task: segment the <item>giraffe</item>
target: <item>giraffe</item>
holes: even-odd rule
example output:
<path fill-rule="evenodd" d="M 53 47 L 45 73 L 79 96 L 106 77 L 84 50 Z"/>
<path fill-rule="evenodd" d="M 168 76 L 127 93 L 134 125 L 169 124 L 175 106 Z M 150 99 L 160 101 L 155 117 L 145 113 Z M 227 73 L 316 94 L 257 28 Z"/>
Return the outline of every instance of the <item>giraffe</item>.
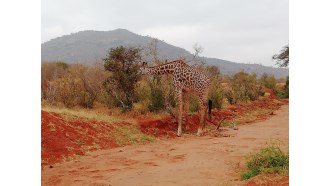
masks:
<path fill-rule="evenodd" d="M 178 125 L 177 136 L 182 136 L 182 121 L 183 109 L 185 112 L 185 116 L 187 120 L 187 112 L 189 108 L 189 93 L 192 93 L 196 95 L 198 99 L 200 108 L 200 120 L 199 127 L 197 133 L 198 136 L 202 135 L 205 128 L 205 117 L 207 110 L 207 99 L 208 91 L 210 84 L 210 79 L 202 72 L 193 67 L 192 67 L 187 64 L 181 59 L 169 62 L 166 61 L 164 64 L 156 66 L 147 67 L 145 61 L 141 69 L 142 74 L 148 75 L 159 74 L 157 75 L 169 74 L 173 74 L 173 83 L 175 90 L 175 95 L 177 100 L 178 114 Z"/>

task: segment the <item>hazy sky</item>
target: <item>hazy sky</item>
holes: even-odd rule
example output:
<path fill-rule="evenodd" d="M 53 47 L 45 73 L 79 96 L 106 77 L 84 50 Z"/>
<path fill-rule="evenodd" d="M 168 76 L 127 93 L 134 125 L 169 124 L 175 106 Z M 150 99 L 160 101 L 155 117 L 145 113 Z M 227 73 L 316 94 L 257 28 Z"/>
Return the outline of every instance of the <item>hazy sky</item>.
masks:
<path fill-rule="evenodd" d="M 97 30 L 102 31 L 113 30 L 119 28 L 124 28 L 141 35 L 148 35 L 193 52 L 193 45 L 197 43 L 204 48 L 202 56 L 210 57 L 244 63 L 260 63 L 269 66 L 274 66 L 275 62 L 270 59 L 272 55 L 279 52 L 289 41 L 289 4 L 288 0 L 171 0 L 77 0 L 42 0 L 42 22 L 41 29 L 43 43 L 53 38 L 72 33 L 84 30 Z"/>

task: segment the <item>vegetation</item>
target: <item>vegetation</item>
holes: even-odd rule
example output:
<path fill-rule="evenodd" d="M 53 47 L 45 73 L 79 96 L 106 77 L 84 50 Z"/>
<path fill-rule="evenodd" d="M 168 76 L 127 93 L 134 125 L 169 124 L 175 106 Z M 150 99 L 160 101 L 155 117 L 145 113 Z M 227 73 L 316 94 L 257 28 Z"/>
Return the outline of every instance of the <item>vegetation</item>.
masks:
<path fill-rule="evenodd" d="M 175 101 L 174 88 L 172 85 L 172 78 L 169 76 L 165 76 L 154 74 L 156 75 L 149 76 L 145 76 L 143 80 L 144 81 L 145 81 L 147 86 L 144 87 L 143 91 L 140 92 L 140 96 L 141 94 L 143 98 L 138 101 L 143 101 L 147 103 L 147 105 L 148 111 L 153 112 L 157 112 L 165 110 L 169 110 L 170 108 L 175 106 Z M 159 40 L 155 39 L 152 40 L 152 41 L 145 51 L 145 55 L 152 59 L 153 62 L 157 65 L 163 64 L 159 57 L 158 55 L 159 51 L 158 50 L 158 46 Z"/>
<path fill-rule="evenodd" d="M 234 75 L 234 77 L 230 79 L 230 85 L 227 89 L 225 93 L 225 96 L 230 104 L 235 104 L 239 102 L 246 102 L 249 100 L 253 101 L 257 99 L 258 99 L 261 94 L 261 88 L 262 88 L 260 84 L 257 80 L 256 74 L 251 75 L 242 71 Z"/>
<path fill-rule="evenodd" d="M 219 69 L 215 66 L 210 66 L 205 68 L 209 76 L 210 78 L 211 76 L 211 84 L 209 92 L 209 98 L 212 102 L 213 109 L 214 108 L 220 109 L 223 108 L 223 104 L 224 92 L 223 86 L 221 85 L 222 81 L 222 76 L 220 73 Z"/>
<path fill-rule="evenodd" d="M 129 125 L 125 126 L 118 127 L 114 130 L 116 130 L 114 136 L 116 143 L 120 145 L 135 144 L 143 144 L 147 143 L 152 142 L 155 140 L 155 137 L 147 135 L 143 133 L 139 130 L 138 126 L 134 125 Z"/>
<path fill-rule="evenodd" d="M 99 100 L 99 102 L 103 102 L 101 100 L 103 96 L 101 91 L 102 89 L 102 82 L 106 78 L 107 74 L 101 66 L 100 64 L 96 64 L 92 67 L 88 67 L 84 65 L 79 64 L 69 65 L 63 62 L 56 62 L 52 63 L 48 63 L 42 64 L 41 75 L 41 85 L 42 99 L 48 103 L 52 105 L 63 105 L 69 108 L 76 106 L 80 106 L 86 108 L 92 108 L 95 100 Z"/>
<path fill-rule="evenodd" d="M 288 153 L 284 153 L 279 147 L 279 146 L 274 145 L 270 145 L 262 149 L 257 153 L 250 156 L 248 159 L 247 163 L 246 163 L 248 170 L 241 175 L 241 179 L 245 180 L 255 176 L 261 173 L 267 173 L 271 174 L 276 173 L 287 173 L 289 170 L 289 155 Z"/>
<path fill-rule="evenodd" d="M 274 76 L 273 75 L 271 76 L 265 73 L 260 77 L 259 81 L 263 87 L 269 88 L 273 90 L 276 90 L 276 80 Z"/>
<path fill-rule="evenodd" d="M 136 94 L 135 87 L 141 75 L 139 71 L 141 59 L 140 50 L 134 47 L 124 48 L 123 46 L 115 48 L 111 48 L 107 56 L 104 60 L 104 69 L 112 73 L 103 83 L 107 93 L 117 102 L 117 107 L 119 104 L 124 111 L 131 110 L 133 106 L 133 102 L 136 101 L 137 96 Z"/>
<path fill-rule="evenodd" d="M 289 46 L 287 45 L 285 46 L 284 46 L 282 50 L 281 50 L 279 54 L 277 54 L 273 55 L 272 59 L 275 60 L 277 65 L 281 67 L 287 67 L 289 64 Z"/>
<path fill-rule="evenodd" d="M 281 67 L 285 67 L 289 66 L 289 46 L 287 45 L 285 46 L 284 46 L 282 50 L 281 50 L 279 54 L 276 54 L 272 57 L 274 61 L 275 60 L 277 65 Z M 289 76 L 287 76 L 286 83 L 284 89 L 285 90 L 276 90 L 276 95 L 281 98 L 289 98 Z"/>
<path fill-rule="evenodd" d="M 172 85 L 172 77 L 167 75 L 142 76 L 138 72 L 142 59 L 140 49 L 132 47 L 119 47 L 110 49 L 103 63 L 96 63 L 90 66 L 79 64 L 67 64 L 63 62 L 42 63 L 42 69 L 41 86 L 42 100 L 46 105 L 71 108 L 77 107 L 88 108 L 94 108 L 95 104 L 105 106 L 109 108 L 120 108 L 124 111 L 128 111 L 134 109 L 143 114 L 147 112 L 161 112 L 166 111 L 172 113 L 172 108 L 176 105 L 175 101 L 174 88 Z M 263 95 L 262 87 L 273 89 L 278 97 L 287 98 L 289 94 L 289 79 L 287 77 L 285 86 L 280 89 L 276 86 L 277 81 L 274 76 L 263 74 L 258 80 L 256 74 L 249 74 L 243 71 L 230 76 L 221 74 L 217 66 L 208 66 L 201 62 L 196 66 L 199 70 L 203 71 L 211 78 L 211 85 L 209 91 L 209 99 L 212 100 L 213 108 L 222 109 L 226 99 L 229 104 L 235 104 L 242 102 L 254 101 Z M 157 65 L 163 62 L 158 58 L 157 45 L 157 39 L 150 46 L 146 55 L 152 58 Z M 192 95 L 189 99 L 190 103 L 190 112 L 195 112 L 199 110 L 199 104 L 196 98 Z"/>

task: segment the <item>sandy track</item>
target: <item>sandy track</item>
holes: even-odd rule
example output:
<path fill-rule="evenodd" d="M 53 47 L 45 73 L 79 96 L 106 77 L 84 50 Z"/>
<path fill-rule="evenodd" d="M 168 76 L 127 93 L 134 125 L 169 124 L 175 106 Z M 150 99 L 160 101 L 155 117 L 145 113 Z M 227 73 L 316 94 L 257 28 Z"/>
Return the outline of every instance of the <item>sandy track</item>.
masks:
<path fill-rule="evenodd" d="M 216 137 L 206 136 L 200 137 L 187 135 L 182 137 L 169 140 L 160 140 L 152 144 L 142 145 L 135 145 L 93 152 L 89 156 L 84 156 L 73 161 L 60 164 L 56 164 L 53 168 L 45 167 L 42 172 L 42 185 L 105 185 L 120 186 L 139 185 L 143 186 L 152 185 L 226 185 L 227 182 L 233 185 L 241 185 L 246 183 L 239 180 L 239 176 L 244 166 L 245 156 L 259 148 L 264 147 L 267 142 L 273 141 L 280 142 L 284 149 L 288 150 L 288 105 L 284 105 L 280 109 L 276 111 L 274 116 L 267 120 L 249 125 L 239 126 L 239 130 L 229 130 L 221 132 L 229 137 Z"/>

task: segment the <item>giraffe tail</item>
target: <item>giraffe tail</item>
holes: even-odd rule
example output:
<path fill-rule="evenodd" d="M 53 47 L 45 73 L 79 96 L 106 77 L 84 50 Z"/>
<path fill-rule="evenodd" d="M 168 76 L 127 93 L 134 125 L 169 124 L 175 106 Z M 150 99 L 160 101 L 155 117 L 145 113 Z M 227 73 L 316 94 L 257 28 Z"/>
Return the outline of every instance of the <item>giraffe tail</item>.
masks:
<path fill-rule="evenodd" d="M 208 100 L 208 114 L 210 119 L 211 119 L 211 115 L 212 105 L 212 100 Z"/>

